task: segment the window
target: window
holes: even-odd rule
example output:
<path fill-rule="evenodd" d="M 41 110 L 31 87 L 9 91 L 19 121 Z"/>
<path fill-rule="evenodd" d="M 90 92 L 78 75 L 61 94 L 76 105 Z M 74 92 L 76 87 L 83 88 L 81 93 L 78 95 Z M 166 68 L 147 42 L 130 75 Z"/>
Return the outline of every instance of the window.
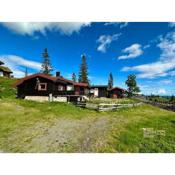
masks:
<path fill-rule="evenodd" d="M 47 89 L 47 83 L 39 83 L 38 88 L 39 91 L 46 91 Z"/>
<path fill-rule="evenodd" d="M 74 90 L 74 86 L 72 85 L 68 85 L 67 87 L 67 91 L 73 91 Z"/>
<path fill-rule="evenodd" d="M 58 91 L 64 91 L 64 86 L 60 85 L 58 85 Z"/>

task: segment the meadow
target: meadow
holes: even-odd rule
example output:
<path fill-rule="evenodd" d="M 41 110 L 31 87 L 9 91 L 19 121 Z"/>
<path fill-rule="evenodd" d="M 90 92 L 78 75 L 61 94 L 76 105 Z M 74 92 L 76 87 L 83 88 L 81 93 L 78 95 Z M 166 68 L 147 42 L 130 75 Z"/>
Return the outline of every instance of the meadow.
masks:
<path fill-rule="evenodd" d="M 73 105 L 65 103 L 47 102 L 42 103 L 17 99 L 15 97 L 16 90 L 13 86 L 15 79 L 10 79 L 0 78 L 0 152 L 63 152 L 72 153 L 83 152 L 118 153 L 125 153 L 129 152 L 136 153 L 158 153 L 162 152 L 166 153 L 171 152 L 175 152 L 175 113 L 170 111 L 164 110 L 150 105 L 144 104 L 141 106 L 109 112 L 97 112 L 97 111 L 80 108 Z"/>

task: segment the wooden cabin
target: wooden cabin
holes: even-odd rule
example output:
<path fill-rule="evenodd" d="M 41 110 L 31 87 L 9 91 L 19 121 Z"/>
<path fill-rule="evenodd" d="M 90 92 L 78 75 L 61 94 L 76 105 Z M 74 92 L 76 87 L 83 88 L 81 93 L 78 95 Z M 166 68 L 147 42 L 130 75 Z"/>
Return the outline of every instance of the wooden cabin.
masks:
<path fill-rule="evenodd" d="M 1 61 L 0 62 L 0 77 L 6 77 L 10 78 L 11 77 L 11 73 L 13 73 L 8 67 L 4 66 L 1 66 L 5 64 Z"/>
<path fill-rule="evenodd" d="M 109 93 L 109 97 L 112 98 L 122 98 L 126 96 L 127 92 L 128 91 L 124 89 L 119 87 L 115 87 L 113 88 L 108 91 Z"/>
<path fill-rule="evenodd" d="M 94 85 L 90 87 L 90 93 L 92 97 L 107 97 L 108 95 L 108 86 L 106 85 Z"/>
<path fill-rule="evenodd" d="M 127 92 L 126 90 L 119 87 L 115 87 L 111 89 L 110 88 L 109 90 L 107 85 L 94 85 L 90 87 L 90 96 L 92 97 L 96 97 L 101 98 L 99 97 L 115 98 L 121 98 L 125 97 Z"/>
<path fill-rule="evenodd" d="M 31 96 L 35 96 L 40 97 L 45 96 L 49 97 L 50 95 L 55 98 L 61 97 L 65 97 L 67 101 L 72 101 L 77 100 L 77 98 L 81 96 L 88 95 L 89 93 L 89 88 L 88 84 L 84 83 L 79 83 L 63 78 L 57 71 L 57 76 L 54 77 L 52 76 L 40 73 L 31 75 L 21 79 L 16 83 L 17 91 L 17 97 L 19 98 L 23 98 Z"/>

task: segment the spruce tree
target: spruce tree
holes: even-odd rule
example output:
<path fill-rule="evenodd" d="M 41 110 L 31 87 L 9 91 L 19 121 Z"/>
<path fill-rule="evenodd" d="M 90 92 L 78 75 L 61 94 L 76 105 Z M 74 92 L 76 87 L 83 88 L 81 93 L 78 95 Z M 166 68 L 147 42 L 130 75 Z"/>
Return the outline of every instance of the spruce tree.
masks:
<path fill-rule="evenodd" d="M 136 76 L 134 75 L 129 75 L 128 78 L 125 83 L 127 85 L 128 89 L 128 97 L 133 97 L 131 96 L 136 95 L 134 94 L 140 92 L 140 90 L 138 86 L 137 87 Z"/>
<path fill-rule="evenodd" d="M 78 81 L 84 83 L 88 83 L 89 85 L 88 74 L 88 69 L 86 60 L 86 56 L 84 55 L 82 55 L 82 62 L 80 66 L 79 76 Z"/>
<path fill-rule="evenodd" d="M 76 74 L 74 72 L 72 75 L 72 81 L 76 82 L 77 81 L 76 76 Z"/>
<path fill-rule="evenodd" d="M 28 70 L 26 66 L 25 73 L 25 77 L 29 76 L 28 75 Z"/>
<path fill-rule="evenodd" d="M 112 89 L 113 87 L 113 77 L 112 73 L 109 74 L 108 85 L 108 89 Z"/>
<path fill-rule="evenodd" d="M 175 98 L 173 94 L 170 99 L 170 103 L 171 102 L 175 101 Z"/>
<path fill-rule="evenodd" d="M 45 74 L 49 74 L 49 76 L 52 70 L 53 70 L 52 67 L 50 60 L 50 59 L 47 48 L 45 48 L 43 54 L 42 53 L 43 60 L 41 72 Z"/>

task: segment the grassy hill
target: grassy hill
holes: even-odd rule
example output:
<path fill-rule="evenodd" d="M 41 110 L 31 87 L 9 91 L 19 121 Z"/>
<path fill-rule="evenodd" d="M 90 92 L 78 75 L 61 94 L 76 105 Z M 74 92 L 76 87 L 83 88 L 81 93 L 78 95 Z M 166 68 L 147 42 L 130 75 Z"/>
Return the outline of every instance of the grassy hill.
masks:
<path fill-rule="evenodd" d="M 13 87 L 13 86 L 17 80 L 18 79 L 12 78 L 0 77 L 0 98 L 14 98 L 16 95 L 16 88 Z"/>
<path fill-rule="evenodd" d="M 98 112 L 91 110 L 79 108 L 67 103 L 47 103 L 49 102 L 42 103 L 15 99 L 15 90 L 11 85 L 16 81 L 13 79 L 1 79 L 1 95 L 3 96 L 0 100 L 0 152 L 175 152 L 175 113 L 161 109 L 148 105 L 144 105 L 128 109 L 124 109 L 113 112 Z"/>

